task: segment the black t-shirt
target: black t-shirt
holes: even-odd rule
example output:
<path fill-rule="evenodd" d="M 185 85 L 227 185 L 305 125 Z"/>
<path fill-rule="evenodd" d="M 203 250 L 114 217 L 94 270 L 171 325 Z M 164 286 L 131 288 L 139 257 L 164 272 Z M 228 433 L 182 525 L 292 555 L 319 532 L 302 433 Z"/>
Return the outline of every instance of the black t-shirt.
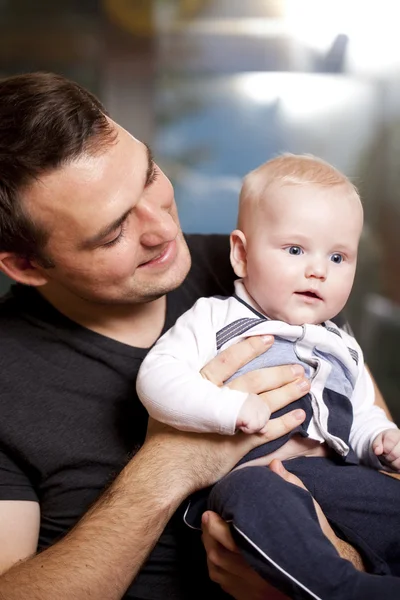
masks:
<path fill-rule="evenodd" d="M 81 517 L 122 469 L 144 440 L 148 415 L 136 396 L 135 383 L 138 370 L 147 350 L 134 348 L 86 329 L 61 314 L 33 288 L 17 285 L 0 302 L 0 500 L 31 500 L 40 502 L 41 520 L 38 550 L 44 549 L 64 535 Z M 142 572 L 136 579 L 126 598 L 195 600 L 210 592 L 203 551 L 197 534 L 184 526 L 179 511 L 168 526 Z M 180 288 L 168 294 L 165 331 L 201 296 L 232 294 L 234 275 L 230 265 L 227 236 L 206 236 L 194 235 L 187 238 L 192 258 L 192 267 L 186 280 Z M 223 597 L 218 587 L 214 593 Z"/>
<path fill-rule="evenodd" d="M 38 549 L 44 549 L 62 537 L 81 517 L 122 469 L 143 442 L 147 424 L 147 413 L 136 396 L 135 383 L 138 370 L 147 350 L 134 348 L 86 329 L 62 315 L 33 288 L 16 285 L 0 302 L 0 500 L 31 500 L 40 502 L 41 520 Z M 227 596 L 208 580 L 204 550 L 198 533 L 185 526 L 179 509 L 164 532 L 146 564 L 125 597 L 131 600 L 203 600 L 208 594 L 220 599 Z M 187 237 L 192 259 L 192 269 L 180 288 L 168 294 L 165 331 L 201 296 L 232 294 L 234 276 L 229 260 L 228 236 L 193 235 Z"/>

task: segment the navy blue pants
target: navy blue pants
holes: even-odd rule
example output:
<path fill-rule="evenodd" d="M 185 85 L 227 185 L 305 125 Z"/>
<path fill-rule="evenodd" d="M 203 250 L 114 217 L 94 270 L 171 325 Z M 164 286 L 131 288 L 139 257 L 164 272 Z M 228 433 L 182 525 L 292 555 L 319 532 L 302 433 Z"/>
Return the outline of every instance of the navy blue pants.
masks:
<path fill-rule="evenodd" d="M 215 511 L 231 524 L 233 537 L 248 563 L 263 577 L 289 596 L 296 599 L 311 598 L 326 600 L 400 600 L 400 481 L 371 469 L 358 465 L 346 465 L 340 460 L 318 457 L 307 457 L 285 461 L 285 468 L 298 476 L 321 506 L 337 535 L 358 549 L 367 567 L 368 573 L 360 573 L 348 561 L 341 559 L 320 528 L 311 495 L 304 490 L 287 482 L 265 467 L 257 466 L 245 467 L 231 472 L 211 489 L 208 498 L 208 508 Z"/>

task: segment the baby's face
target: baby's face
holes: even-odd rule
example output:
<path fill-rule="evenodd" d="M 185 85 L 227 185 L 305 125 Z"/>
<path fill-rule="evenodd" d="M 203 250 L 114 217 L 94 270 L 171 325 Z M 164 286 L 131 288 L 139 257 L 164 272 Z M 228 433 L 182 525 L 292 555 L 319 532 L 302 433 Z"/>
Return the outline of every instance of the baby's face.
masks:
<path fill-rule="evenodd" d="M 268 192 L 268 200 L 263 200 L 257 208 L 253 205 L 252 209 L 258 213 L 251 221 L 250 230 L 246 232 L 247 246 L 247 274 L 244 279 L 247 290 L 263 311 L 271 318 L 281 320 L 294 325 L 300 325 L 305 323 L 318 324 L 333 317 L 340 312 L 346 303 L 351 290 L 355 274 L 358 245 L 363 223 L 363 212 L 359 199 L 344 186 L 324 187 L 308 184 L 275 187 Z"/>

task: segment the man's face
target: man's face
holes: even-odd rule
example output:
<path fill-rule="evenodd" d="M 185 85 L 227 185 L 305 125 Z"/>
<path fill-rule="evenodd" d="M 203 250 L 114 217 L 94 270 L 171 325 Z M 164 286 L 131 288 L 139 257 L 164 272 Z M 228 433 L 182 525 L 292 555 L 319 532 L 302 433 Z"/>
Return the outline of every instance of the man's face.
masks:
<path fill-rule="evenodd" d="M 54 268 L 41 270 L 49 282 L 44 287 L 55 293 L 62 293 L 95 303 L 130 304 L 151 301 L 180 285 L 186 275 L 190 265 L 190 256 L 180 228 L 172 185 L 165 175 L 153 162 L 146 147 L 113 122 L 117 135 L 116 141 L 97 156 L 85 156 L 56 171 L 44 176 L 30 188 L 24 198 L 24 205 L 34 222 L 40 223 L 51 234 L 45 251 L 55 264 Z"/>
<path fill-rule="evenodd" d="M 355 274 L 358 244 L 363 221 L 361 204 L 355 194 L 351 194 L 345 186 L 323 187 L 315 185 L 273 187 L 268 201 L 260 203 L 258 218 L 253 220 L 253 229 L 247 236 L 247 275 L 245 279 L 246 288 L 264 312 L 271 318 L 281 320 L 294 325 L 300 325 L 306 323 L 317 324 L 334 317 L 344 306 L 350 294 Z"/>

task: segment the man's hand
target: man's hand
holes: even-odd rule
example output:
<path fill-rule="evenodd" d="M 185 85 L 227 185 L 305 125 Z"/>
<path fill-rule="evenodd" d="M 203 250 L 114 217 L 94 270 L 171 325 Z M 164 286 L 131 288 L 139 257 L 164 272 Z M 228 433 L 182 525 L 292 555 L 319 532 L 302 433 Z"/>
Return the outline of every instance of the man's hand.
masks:
<path fill-rule="evenodd" d="M 274 426 L 269 427 L 266 433 L 249 435 L 239 432 L 233 436 L 224 436 L 217 434 L 202 434 L 178 431 L 168 426 L 157 422 L 150 418 L 146 440 L 142 449 L 158 458 L 162 458 L 162 469 L 169 473 L 169 478 L 165 478 L 166 489 L 159 489 L 157 493 L 169 496 L 172 489 L 176 497 L 183 501 L 185 497 L 197 490 L 214 484 L 225 475 L 249 452 L 258 446 L 273 440 L 289 432 L 300 424 L 304 419 L 305 415 L 303 410 L 295 410 L 271 421 Z"/>
<path fill-rule="evenodd" d="M 365 566 L 360 555 L 358 553 L 351 545 L 337 537 L 330 525 L 318 502 L 313 497 L 313 500 L 319 524 L 324 534 L 335 548 L 339 555 L 344 559 L 350 561 L 357 570 L 365 571 Z M 274 460 L 270 463 L 269 468 L 288 482 L 303 488 L 308 491 L 302 481 L 296 476 L 285 469 L 282 463 L 278 460 Z"/>
<path fill-rule="evenodd" d="M 303 366 L 297 364 L 253 370 L 230 381 L 226 386 L 232 389 L 258 395 L 264 402 L 270 414 L 298 399 L 305 395 L 310 390 L 310 383 L 305 377 Z M 209 362 L 201 371 L 202 376 L 220 387 L 242 367 L 253 359 L 267 351 L 274 343 L 274 336 L 267 335 L 265 336 L 253 336 L 231 346 L 220 353 Z M 272 440 L 284 435 L 280 419 L 273 419 L 263 431 L 268 430 Z"/>
<path fill-rule="evenodd" d="M 178 431 L 150 419 L 145 448 L 158 455 L 162 455 L 164 467 L 169 474 L 168 485 L 184 498 L 195 490 L 212 485 L 232 469 L 246 454 L 259 445 L 276 439 L 289 432 L 302 423 L 305 417 L 304 411 L 299 409 L 287 413 L 278 418 L 269 421 L 265 433 L 246 435 L 241 432 L 233 436 L 191 433 Z M 297 366 L 286 365 L 281 367 L 266 368 L 248 373 L 232 381 L 230 387 L 259 395 L 266 404 L 270 414 L 304 395 L 309 388 L 309 384 L 304 378 L 303 368 Z M 217 385 L 222 385 L 245 364 L 271 347 L 274 339 L 270 336 L 256 336 L 242 341 L 220 353 L 206 365 L 202 371 L 202 375 Z"/>
<path fill-rule="evenodd" d="M 203 534 L 202 538 L 206 550 L 209 573 L 211 580 L 219 584 L 223 590 L 237 600 L 288 600 L 286 596 L 271 586 L 254 571 L 249 566 L 239 552 L 231 535 L 228 524 L 215 513 L 209 511 L 203 514 L 202 524 Z"/>
<path fill-rule="evenodd" d="M 271 586 L 254 571 L 245 561 L 241 555 L 230 533 L 229 525 L 215 513 L 208 511 L 202 517 L 203 541 L 207 555 L 207 560 L 210 578 L 220 585 L 222 589 L 237 600 L 287 600 L 286 596 Z M 334 546 L 341 557 L 351 562 L 359 570 L 365 570 L 360 556 L 351 546 L 336 536 L 318 503 L 314 500 L 317 517 L 323 533 Z M 274 472 L 290 483 L 306 489 L 301 480 L 296 476 L 286 470 L 280 461 L 274 459 L 269 466 Z"/>
<path fill-rule="evenodd" d="M 379 434 L 374 440 L 372 446 L 375 454 L 381 459 L 383 464 L 386 464 L 395 471 L 400 471 L 400 429 L 387 429 Z"/>
<path fill-rule="evenodd" d="M 338 549 L 339 543 L 342 540 L 339 540 L 331 527 L 320 506 L 313 497 L 313 499 L 315 508 L 320 526 L 324 534 L 340 553 Z M 275 473 L 287 481 L 287 482 L 302 488 L 307 491 L 307 489 L 301 480 L 295 475 L 286 470 L 281 462 L 281 461 L 275 459 L 270 463 L 269 468 Z"/>
<path fill-rule="evenodd" d="M 215 513 L 209 511 L 204 513 L 202 521 L 203 533 L 203 541 L 207 555 L 207 560 L 210 578 L 221 586 L 223 590 L 230 594 L 237 600 L 283 600 L 287 597 L 271 586 L 263 579 L 248 565 L 240 554 L 231 535 L 228 524 Z M 339 550 L 341 540 L 338 539 L 329 524 L 318 503 L 314 500 L 319 523 L 323 532 L 332 544 Z M 306 489 L 300 479 L 286 470 L 280 461 L 275 460 L 270 463 L 270 469 L 288 482 Z"/>

